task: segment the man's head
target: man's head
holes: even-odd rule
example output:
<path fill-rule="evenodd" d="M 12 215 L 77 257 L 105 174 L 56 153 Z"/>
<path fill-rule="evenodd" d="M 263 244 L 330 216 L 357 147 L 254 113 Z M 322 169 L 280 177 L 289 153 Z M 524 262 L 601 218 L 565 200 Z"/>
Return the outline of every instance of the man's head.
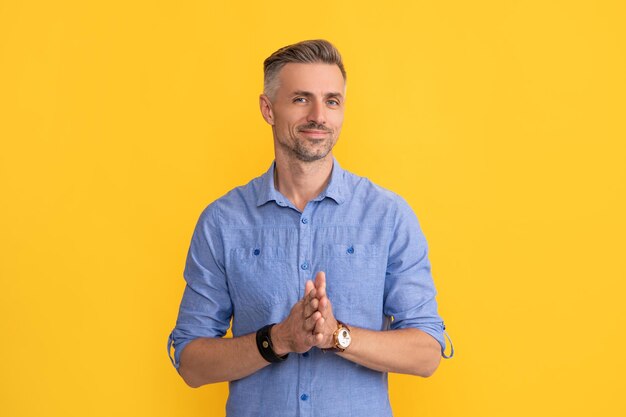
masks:
<path fill-rule="evenodd" d="M 265 74 L 264 92 L 260 97 L 260 104 L 263 117 L 273 128 L 277 157 L 283 155 L 289 158 L 294 157 L 303 162 L 311 162 L 324 158 L 329 154 L 337 140 L 343 123 L 346 77 L 340 54 L 329 42 L 322 40 L 300 42 L 280 49 L 266 59 L 264 64 Z"/>
<path fill-rule="evenodd" d="M 286 46 L 277 50 L 264 61 L 264 94 L 273 101 L 275 97 L 275 93 L 279 86 L 279 79 L 278 75 L 281 69 L 288 63 L 301 63 L 306 64 L 319 63 L 323 63 L 337 66 L 341 72 L 345 84 L 346 80 L 346 74 L 340 53 L 331 43 L 325 40 L 307 40 L 291 45 Z"/>

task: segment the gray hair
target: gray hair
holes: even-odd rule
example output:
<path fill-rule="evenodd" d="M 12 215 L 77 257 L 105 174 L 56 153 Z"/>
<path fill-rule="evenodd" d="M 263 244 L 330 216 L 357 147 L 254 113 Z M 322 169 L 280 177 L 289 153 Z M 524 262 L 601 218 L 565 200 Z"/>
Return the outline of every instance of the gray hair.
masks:
<path fill-rule="evenodd" d="M 272 101 L 275 97 L 275 93 L 278 88 L 278 74 L 284 65 L 288 63 L 319 63 L 334 64 L 338 66 L 341 72 L 345 83 L 346 79 L 346 74 L 340 53 L 330 42 L 322 39 L 304 41 L 283 47 L 276 51 L 264 61 L 264 92 Z"/>

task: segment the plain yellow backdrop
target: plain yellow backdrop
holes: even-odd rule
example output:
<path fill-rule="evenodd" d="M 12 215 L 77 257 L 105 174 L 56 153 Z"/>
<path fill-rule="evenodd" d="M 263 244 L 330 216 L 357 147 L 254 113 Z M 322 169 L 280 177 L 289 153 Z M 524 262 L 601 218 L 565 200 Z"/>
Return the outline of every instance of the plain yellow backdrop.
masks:
<path fill-rule="evenodd" d="M 359 2 L 55 1 L 0 0 L 0 302 L 2 346 L 0 414 L 6 416 L 223 416 L 227 384 L 191 389 L 181 380 L 166 356 L 166 338 L 173 327 L 184 285 L 182 273 L 191 233 L 202 209 L 213 200 L 265 171 L 273 159 L 271 132 L 258 111 L 263 59 L 282 46 L 305 39 L 326 38 L 343 53 L 348 75 L 347 109 L 343 131 L 335 152 L 342 166 L 406 197 L 418 216 L 428 239 L 440 309 L 458 353 L 430 378 L 390 375 L 390 394 L 396 416 L 626 416 L 623 398 L 626 267 L 624 263 L 626 224 L 626 52 L 624 1 L 444 1 Z"/>

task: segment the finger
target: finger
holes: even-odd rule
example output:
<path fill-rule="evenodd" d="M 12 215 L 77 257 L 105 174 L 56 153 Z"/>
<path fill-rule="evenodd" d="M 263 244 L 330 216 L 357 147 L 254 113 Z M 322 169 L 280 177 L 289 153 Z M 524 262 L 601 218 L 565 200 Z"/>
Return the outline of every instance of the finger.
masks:
<path fill-rule="evenodd" d="M 318 309 L 327 322 L 332 322 L 334 318 L 333 310 L 332 308 L 332 304 L 330 300 L 327 296 L 326 296 L 321 299 L 320 300 L 319 304 Z"/>
<path fill-rule="evenodd" d="M 325 272 L 321 271 L 319 271 L 316 275 L 315 282 L 316 294 L 317 298 L 320 298 L 326 295 L 326 281 Z"/>
<path fill-rule="evenodd" d="M 319 301 L 315 296 L 315 290 L 312 290 L 310 294 L 307 298 L 305 302 L 303 314 L 305 319 L 311 316 L 318 309 Z"/>
<path fill-rule="evenodd" d="M 323 336 L 325 320 L 324 317 L 320 317 L 315 323 L 315 325 L 313 331 L 314 334 L 320 334 Z"/>
<path fill-rule="evenodd" d="M 314 343 L 312 343 L 316 346 L 319 346 L 322 342 L 324 340 L 323 335 L 322 333 L 316 333 L 316 334 L 312 336 L 314 336 Z"/>
<path fill-rule="evenodd" d="M 326 283 L 326 281 L 325 272 L 323 271 L 318 271 L 315 278 L 315 287 L 318 288 L 325 287 Z"/>
<path fill-rule="evenodd" d="M 316 328 L 316 324 L 321 318 L 321 313 L 317 311 L 315 311 L 310 317 L 305 320 L 303 326 L 304 330 L 308 333 L 312 333 L 315 328 Z"/>
<path fill-rule="evenodd" d="M 319 346 L 323 340 L 323 335 L 318 333 L 318 334 L 309 333 L 305 339 L 306 343 L 310 345 L 311 346 Z"/>
<path fill-rule="evenodd" d="M 313 281 L 309 280 L 307 280 L 305 284 L 305 289 L 304 293 L 305 297 L 309 294 L 311 290 L 315 288 Z"/>
<path fill-rule="evenodd" d="M 312 313 L 309 311 L 307 311 L 307 306 L 312 298 L 315 297 L 315 289 L 313 281 L 307 280 L 305 284 L 305 292 L 303 297 L 300 301 L 302 304 L 302 313 L 303 317 L 307 317 Z"/>
<path fill-rule="evenodd" d="M 323 297 L 319 299 L 318 307 L 318 311 L 320 311 L 321 312 L 323 317 L 326 317 L 326 313 L 328 312 L 328 308 L 330 303 L 328 297 L 324 296 Z"/>
<path fill-rule="evenodd" d="M 326 296 L 327 294 L 326 288 L 325 287 L 321 287 L 323 288 L 316 289 L 316 293 L 315 294 L 316 298 L 320 299 Z"/>

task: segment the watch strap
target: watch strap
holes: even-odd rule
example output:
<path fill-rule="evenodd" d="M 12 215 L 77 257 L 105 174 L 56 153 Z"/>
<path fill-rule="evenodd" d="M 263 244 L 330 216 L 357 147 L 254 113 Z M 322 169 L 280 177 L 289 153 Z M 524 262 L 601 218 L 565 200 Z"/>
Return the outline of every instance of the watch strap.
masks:
<path fill-rule="evenodd" d="M 271 328 L 275 325 L 275 323 L 264 326 L 256 332 L 256 342 L 259 352 L 263 358 L 267 361 L 271 363 L 276 363 L 284 361 L 289 356 L 287 354 L 280 356 L 275 353 L 273 349 L 273 346 L 270 335 Z"/>

